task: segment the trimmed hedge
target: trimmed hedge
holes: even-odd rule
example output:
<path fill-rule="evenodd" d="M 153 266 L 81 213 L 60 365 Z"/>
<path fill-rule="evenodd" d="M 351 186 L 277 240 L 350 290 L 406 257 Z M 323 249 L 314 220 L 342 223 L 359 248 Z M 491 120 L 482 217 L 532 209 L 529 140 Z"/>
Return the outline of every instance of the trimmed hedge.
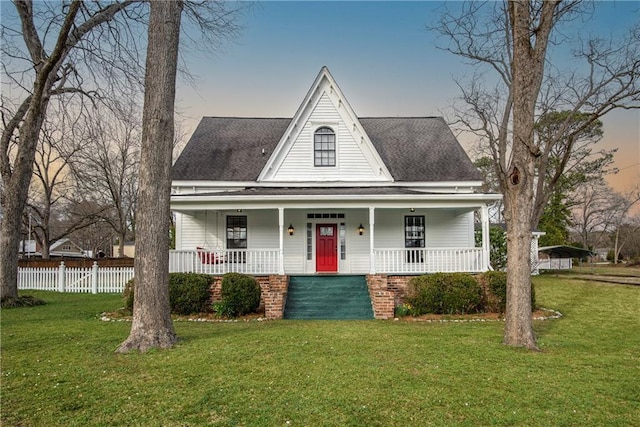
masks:
<path fill-rule="evenodd" d="M 482 288 L 472 275 L 463 273 L 438 273 L 430 275 L 425 275 L 413 278 L 408 282 L 407 301 L 412 307 L 412 314 L 416 316 L 429 313 L 440 314 L 461 314 L 476 313 L 483 310 L 484 294 Z"/>
<path fill-rule="evenodd" d="M 213 306 L 219 315 L 233 317 L 246 315 L 257 311 L 260 304 L 261 289 L 259 283 L 254 277 L 238 273 L 227 273 L 222 277 L 221 292 L 221 302 Z"/>
<path fill-rule="evenodd" d="M 184 315 L 208 311 L 211 294 L 210 285 L 212 280 L 211 276 L 203 274 L 185 273 L 170 273 L 169 278 L 169 296 L 172 313 Z"/>
<path fill-rule="evenodd" d="M 507 279 L 507 275 L 506 272 L 498 271 L 488 271 L 478 276 L 478 281 L 484 289 L 486 294 L 486 311 L 500 313 L 504 313 L 506 309 Z M 533 311 L 536 306 L 535 291 L 533 284 L 531 286 L 531 305 Z"/>
<path fill-rule="evenodd" d="M 401 307 L 396 307 L 398 316 L 409 314 L 416 316 L 427 314 L 466 314 L 484 312 L 504 313 L 506 309 L 506 299 L 507 279 L 506 272 L 498 271 L 491 271 L 475 276 L 464 273 L 439 273 L 414 277 L 408 282 L 406 299 L 406 304 Z M 532 283 L 531 294 L 531 301 L 532 311 L 536 308 L 535 291 Z"/>
<path fill-rule="evenodd" d="M 185 315 L 209 311 L 209 302 L 211 295 L 210 287 L 211 289 L 212 276 L 203 274 L 187 273 L 169 273 L 169 296 L 171 313 L 176 314 Z M 134 279 L 131 279 L 125 286 L 123 293 L 124 303 L 125 308 L 129 310 L 133 310 L 134 292 Z"/>

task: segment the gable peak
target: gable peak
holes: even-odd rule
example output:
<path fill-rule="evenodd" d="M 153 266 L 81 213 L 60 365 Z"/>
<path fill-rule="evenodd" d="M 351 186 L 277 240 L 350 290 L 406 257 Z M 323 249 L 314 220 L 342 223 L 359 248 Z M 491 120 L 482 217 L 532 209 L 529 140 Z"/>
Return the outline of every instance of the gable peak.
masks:
<path fill-rule="evenodd" d="M 356 156 L 360 156 L 360 163 L 355 166 L 364 165 L 370 171 L 369 180 L 393 182 L 393 177 L 360 123 L 358 117 L 352 108 L 327 67 L 323 65 L 289 125 L 259 176 L 258 181 L 278 179 L 279 171 L 290 167 L 295 161 L 286 161 L 290 152 L 294 152 L 291 158 L 296 158 L 296 162 L 300 162 L 303 158 L 309 160 L 305 167 L 312 165 L 311 169 L 306 170 L 318 176 L 322 175 L 325 179 L 338 180 L 349 179 L 350 169 L 346 163 L 339 169 L 317 169 L 313 162 L 314 151 L 310 149 L 310 128 L 329 124 L 343 127 L 344 133 L 340 136 L 343 146 L 348 146 L 350 140 L 355 144 L 352 153 L 357 152 Z M 298 173 L 298 176 L 308 176 L 308 173 Z M 348 161 L 353 161 L 354 157 L 350 157 Z"/>

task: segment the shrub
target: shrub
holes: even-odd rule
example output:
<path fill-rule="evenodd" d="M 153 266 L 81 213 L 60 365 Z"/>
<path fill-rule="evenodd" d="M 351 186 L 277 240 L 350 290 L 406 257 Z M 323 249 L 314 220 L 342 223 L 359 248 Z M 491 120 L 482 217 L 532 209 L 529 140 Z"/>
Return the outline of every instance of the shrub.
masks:
<path fill-rule="evenodd" d="M 461 314 L 474 313 L 480 311 L 483 305 L 483 292 L 481 287 L 471 275 L 463 273 L 438 273 L 431 275 L 425 275 L 411 279 L 408 284 L 407 301 L 413 308 L 412 313 L 417 316 L 428 313 L 441 314 Z"/>
<path fill-rule="evenodd" d="M 482 274 L 478 277 L 478 281 L 484 289 L 486 296 L 485 300 L 486 304 L 485 310 L 491 312 L 504 313 L 506 308 L 506 287 L 507 281 L 506 276 L 506 272 L 498 271 L 489 271 Z"/>
<path fill-rule="evenodd" d="M 484 289 L 486 294 L 486 310 L 491 312 L 504 313 L 506 309 L 507 281 L 507 273 L 499 271 L 489 271 L 482 274 L 477 279 Z M 532 283 L 531 294 L 531 300 L 532 310 L 535 309 L 535 290 Z"/>
<path fill-rule="evenodd" d="M 208 304 L 210 297 L 210 290 L 211 276 L 202 274 L 188 273 L 169 273 L 169 297 L 171 313 L 184 315 L 208 311 Z M 126 284 L 123 292 L 124 304 L 125 309 L 132 311 L 134 298 L 134 279 L 130 279 Z"/>
<path fill-rule="evenodd" d="M 211 295 L 210 290 L 211 276 L 203 274 L 187 273 L 171 273 L 169 276 L 169 296 L 172 313 L 185 315 L 195 313 L 204 312 L 208 310 L 208 304 Z"/>
<path fill-rule="evenodd" d="M 404 304 L 396 306 L 394 312 L 394 316 L 397 317 L 404 317 L 412 314 L 413 310 L 413 307 L 408 303 L 404 303 Z"/>
<path fill-rule="evenodd" d="M 229 316 L 240 316 L 255 312 L 259 308 L 261 291 L 260 287 L 257 281 L 254 277 L 245 275 L 238 273 L 228 273 L 223 276 L 221 290 L 222 303 L 227 310 Z"/>
<path fill-rule="evenodd" d="M 230 305 L 225 301 L 219 301 L 213 303 L 213 310 L 215 313 L 217 317 L 234 317 Z"/>
<path fill-rule="evenodd" d="M 134 295 L 134 280 L 133 278 L 126 282 L 123 292 L 124 307 L 126 310 L 133 311 Z"/>

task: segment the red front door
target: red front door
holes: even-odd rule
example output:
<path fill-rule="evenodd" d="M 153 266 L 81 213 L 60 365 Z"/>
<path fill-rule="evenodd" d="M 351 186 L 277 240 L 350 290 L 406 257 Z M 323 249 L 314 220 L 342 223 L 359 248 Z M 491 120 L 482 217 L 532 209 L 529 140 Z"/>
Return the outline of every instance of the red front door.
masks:
<path fill-rule="evenodd" d="M 338 272 L 337 244 L 337 224 L 316 224 L 316 272 Z"/>

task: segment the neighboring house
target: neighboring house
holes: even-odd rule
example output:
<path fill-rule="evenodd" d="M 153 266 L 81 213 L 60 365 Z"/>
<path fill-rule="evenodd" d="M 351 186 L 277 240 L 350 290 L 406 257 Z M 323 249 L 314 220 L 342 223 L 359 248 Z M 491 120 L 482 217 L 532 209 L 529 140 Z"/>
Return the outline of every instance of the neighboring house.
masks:
<path fill-rule="evenodd" d="M 488 205 L 499 199 L 500 195 L 480 193 L 482 177 L 441 117 L 394 117 L 360 118 L 353 110 L 327 68 L 323 67 L 293 118 L 204 117 L 173 167 L 171 206 L 176 216 L 176 250 L 171 253 L 171 269 L 215 272 L 238 271 L 259 275 L 276 275 L 282 277 L 320 274 L 359 275 L 379 276 L 420 274 L 428 272 L 481 272 L 489 269 L 488 234 Z M 474 214 L 480 212 L 485 238 L 481 247 L 474 247 Z"/>
<path fill-rule="evenodd" d="M 135 256 L 135 242 L 131 241 L 129 241 L 124 243 L 123 252 L 123 254 L 119 254 L 119 245 L 117 244 L 113 245 L 112 250 L 112 256 L 115 257 L 123 257 L 134 258 Z"/>
<path fill-rule="evenodd" d="M 607 262 L 607 257 L 609 253 L 613 251 L 613 248 L 609 247 L 605 247 L 601 248 L 596 248 L 592 251 L 595 253 L 594 258 L 594 262 Z"/>
<path fill-rule="evenodd" d="M 41 256 L 41 254 L 36 248 L 36 240 L 20 240 L 18 247 L 19 256 L 25 258 L 32 257 Z"/>
<path fill-rule="evenodd" d="M 49 250 L 50 257 L 65 257 L 69 258 L 80 257 L 91 257 L 90 251 L 85 251 L 78 245 L 68 238 L 63 238 L 51 244 Z M 19 252 L 22 257 L 42 257 L 41 249 L 35 240 L 25 240 L 20 242 L 19 247 Z"/>

